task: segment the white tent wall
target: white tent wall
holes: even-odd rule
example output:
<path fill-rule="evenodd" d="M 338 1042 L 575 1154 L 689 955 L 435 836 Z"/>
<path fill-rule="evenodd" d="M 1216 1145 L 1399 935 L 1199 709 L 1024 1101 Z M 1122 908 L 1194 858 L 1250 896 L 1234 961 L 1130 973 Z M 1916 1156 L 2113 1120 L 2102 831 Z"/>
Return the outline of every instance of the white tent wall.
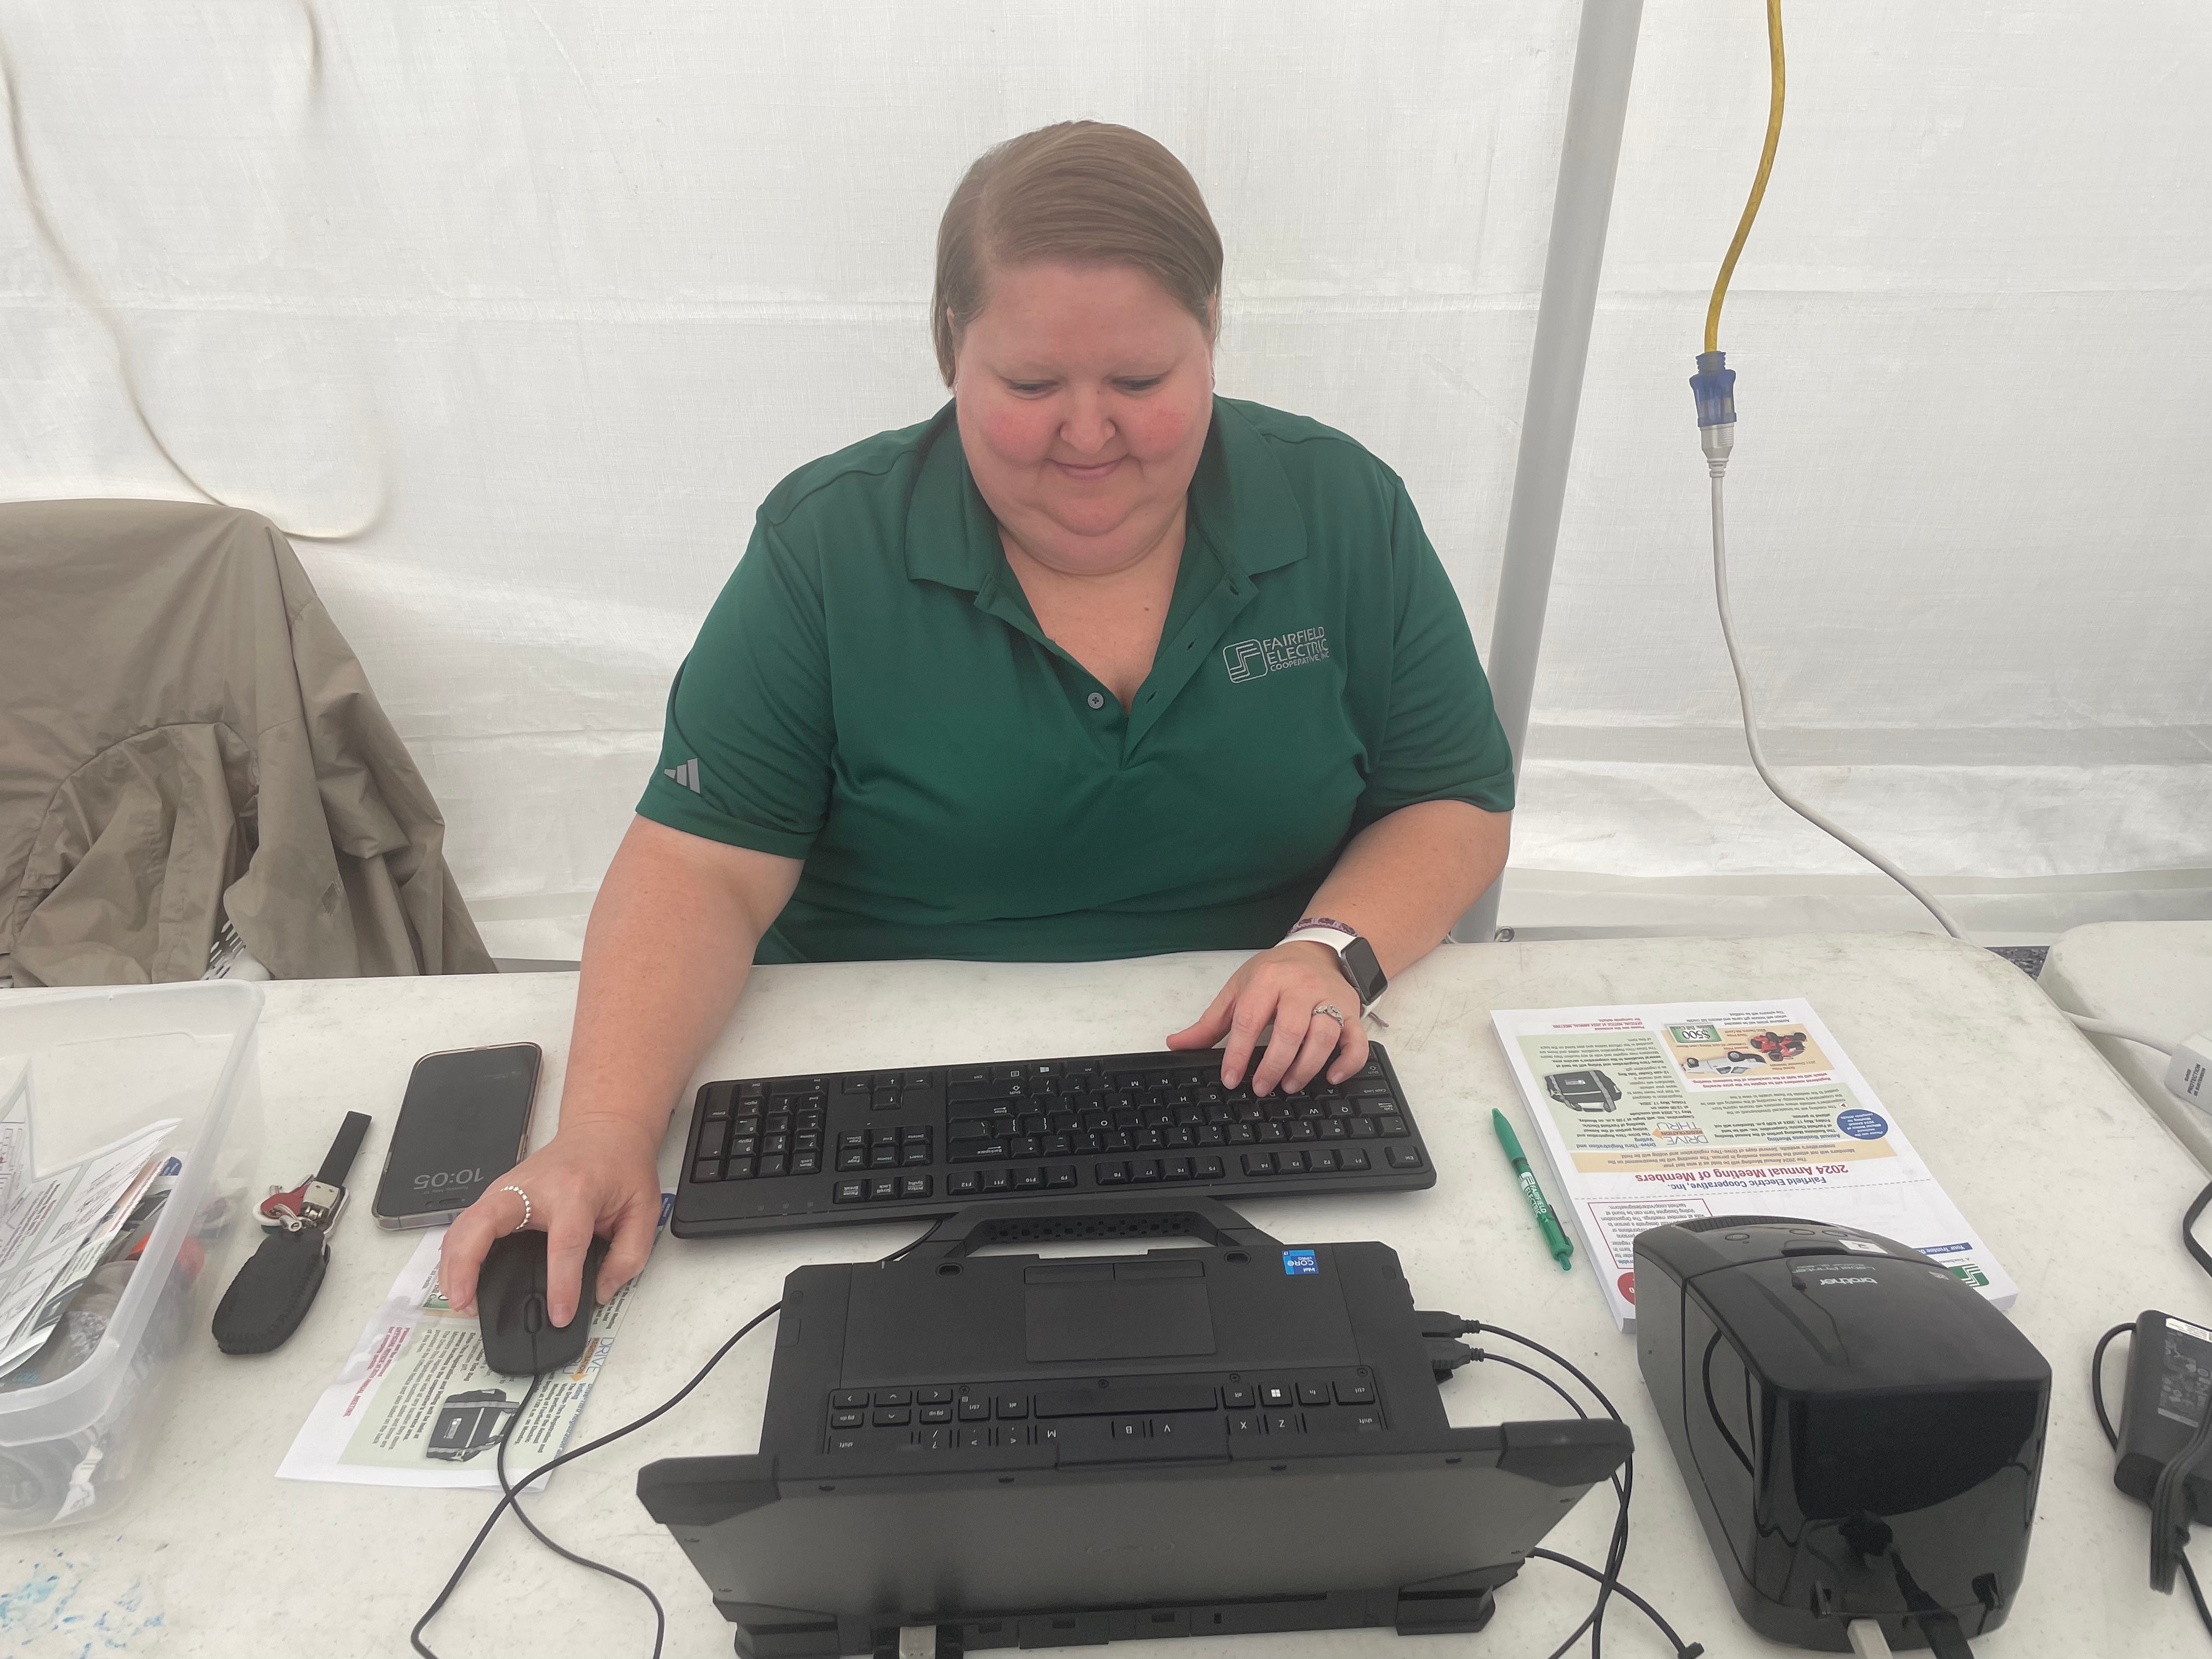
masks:
<path fill-rule="evenodd" d="M 1314 415 L 1356 435 L 1405 475 L 1482 640 L 1487 640 L 1577 18 L 1573 3 L 769 5 L 694 3 L 0 0 L 19 167 L 0 171 L 0 498 L 194 495 L 186 479 L 307 536 L 300 552 L 446 809 L 454 871 L 497 951 L 573 956 L 583 913 L 653 758 L 665 689 L 774 481 L 804 460 L 939 405 L 924 319 L 936 217 L 961 168 L 989 142 L 1072 114 L 1129 121 L 1176 149 L 1206 187 L 1229 246 L 1222 389 Z M 1791 3 L 1790 124 L 1723 331 L 1743 413 L 1729 500 L 1737 610 L 1777 755 L 1814 801 L 1933 878 L 1978 926 L 2034 931 L 2095 915 L 2212 914 L 2212 398 L 2211 15 L 2196 4 Z M 1754 163 L 1767 87 L 1756 0 L 1649 0 L 1544 650 L 1505 921 L 1716 929 L 1858 916 L 1913 926 L 1912 907 L 1761 793 L 1744 760 L 1710 592 L 1705 479 L 1686 386 L 1710 282 Z"/>

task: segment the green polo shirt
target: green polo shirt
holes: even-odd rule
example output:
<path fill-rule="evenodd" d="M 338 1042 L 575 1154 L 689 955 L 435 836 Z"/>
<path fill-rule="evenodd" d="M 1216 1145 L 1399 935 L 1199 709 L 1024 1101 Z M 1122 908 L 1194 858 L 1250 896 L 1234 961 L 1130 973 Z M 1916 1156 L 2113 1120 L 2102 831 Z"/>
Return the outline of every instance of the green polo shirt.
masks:
<path fill-rule="evenodd" d="M 671 691 L 659 766 L 637 808 L 647 818 L 701 836 L 805 861 L 794 896 L 757 952 L 761 962 L 908 957 L 1068 961 L 1272 945 L 1298 916 L 1350 836 L 1397 808 L 1439 799 L 1506 811 L 1513 800 L 1510 756 L 1459 601 L 1396 475 L 1349 438 L 1307 419 L 1219 398 L 1189 493 L 1186 545 L 1157 657 L 1130 709 L 1043 634 L 1004 556 L 994 519 L 972 482 L 950 404 L 928 422 L 876 436 L 801 469 L 776 487 Z"/>

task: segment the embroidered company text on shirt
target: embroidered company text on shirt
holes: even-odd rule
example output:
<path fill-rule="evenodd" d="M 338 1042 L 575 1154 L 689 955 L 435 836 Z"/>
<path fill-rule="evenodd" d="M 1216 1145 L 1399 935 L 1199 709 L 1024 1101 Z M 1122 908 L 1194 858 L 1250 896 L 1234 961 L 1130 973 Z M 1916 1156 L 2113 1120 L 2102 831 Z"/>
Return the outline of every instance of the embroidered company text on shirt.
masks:
<path fill-rule="evenodd" d="M 1323 661 L 1329 657 L 1325 628 L 1317 626 L 1279 635 L 1242 641 L 1224 647 L 1223 655 L 1231 683 L 1243 683 L 1264 675 Z"/>

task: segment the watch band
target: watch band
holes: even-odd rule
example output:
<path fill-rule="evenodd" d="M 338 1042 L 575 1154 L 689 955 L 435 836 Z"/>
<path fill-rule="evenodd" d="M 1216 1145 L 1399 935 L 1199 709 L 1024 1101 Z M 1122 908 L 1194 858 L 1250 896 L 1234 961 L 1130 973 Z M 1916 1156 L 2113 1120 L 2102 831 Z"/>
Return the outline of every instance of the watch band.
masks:
<path fill-rule="evenodd" d="M 1368 941 L 1355 930 L 1331 918 L 1321 917 L 1304 920 L 1286 934 L 1282 943 L 1309 941 L 1323 944 L 1336 956 L 1340 970 L 1359 998 L 1364 1013 L 1387 991 L 1389 981 Z"/>

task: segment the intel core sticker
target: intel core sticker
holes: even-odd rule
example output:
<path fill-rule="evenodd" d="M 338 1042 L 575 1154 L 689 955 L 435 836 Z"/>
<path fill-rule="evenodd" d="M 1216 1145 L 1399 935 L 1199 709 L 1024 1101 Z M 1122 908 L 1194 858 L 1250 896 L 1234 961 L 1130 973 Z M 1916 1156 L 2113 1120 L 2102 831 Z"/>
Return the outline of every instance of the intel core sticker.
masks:
<path fill-rule="evenodd" d="M 1316 1252 L 1311 1249 L 1287 1249 L 1283 1252 L 1283 1265 L 1285 1273 L 1289 1275 L 1309 1274 L 1318 1274 L 1319 1267 Z"/>

